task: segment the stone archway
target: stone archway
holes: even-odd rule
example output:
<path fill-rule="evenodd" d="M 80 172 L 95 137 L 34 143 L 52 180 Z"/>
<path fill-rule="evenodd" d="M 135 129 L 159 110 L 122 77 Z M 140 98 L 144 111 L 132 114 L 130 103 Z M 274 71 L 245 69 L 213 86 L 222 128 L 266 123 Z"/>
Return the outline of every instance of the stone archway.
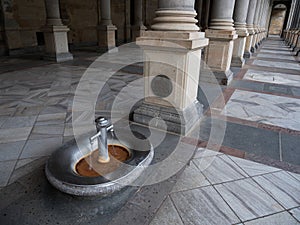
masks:
<path fill-rule="evenodd" d="M 282 4 L 277 4 L 274 6 L 272 11 L 270 24 L 269 31 L 269 35 L 276 35 L 280 36 L 282 33 L 284 26 L 285 20 L 287 13 L 287 7 L 286 5 L 281 3 Z"/>

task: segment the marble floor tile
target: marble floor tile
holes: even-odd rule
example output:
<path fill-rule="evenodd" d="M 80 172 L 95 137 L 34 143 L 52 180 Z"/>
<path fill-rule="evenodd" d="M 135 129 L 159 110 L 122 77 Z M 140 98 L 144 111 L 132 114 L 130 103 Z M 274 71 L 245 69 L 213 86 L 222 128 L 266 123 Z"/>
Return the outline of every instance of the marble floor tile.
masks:
<path fill-rule="evenodd" d="M 25 141 L 18 141 L 20 142 L 6 143 L 0 144 L 0 161 L 17 160 L 20 154 L 25 143 Z"/>
<path fill-rule="evenodd" d="M 172 224 L 173 225 L 183 225 L 183 223 L 170 198 L 168 196 L 167 198 L 162 205 L 156 214 L 154 218 L 151 222 L 150 225 L 168 225 Z"/>
<path fill-rule="evenodd" d="M 65 125 L 63 124 L 56 124 L 54 125 L 36 126 L 34 126 L 32 131 L 29 137 L 29 139 L 33 140 L 34 139 L 39 139 L 50 138 L 60 136 L 62 136 L 64 131 Z"/>
<path fill-rule="evenodd" d="M 251 179 L 250 179 L 245 179 L 217 185 L 215 187 L 227 203 L 234 211 L 241 220 L 245 221 L 268 215 L 274 213 L 284 210 L 279 204 Z"/>
<path fill-rule="evenodd" d="M 232 160 L 225 155 L 221 155 L 223 156 L 218 156 L 205 158 L 201 159 L 194 159 L 193 161 L 200 170 L 209 181 L 213 184 L 221 183 L 230 181 L 244 178 L 249 176 L 246 173 L 240 169 Z M 209 165 L 205 164 L 209 161 Z"/>
<path fill-rule="evenodd" d="M 56 138 L 51 138 L 36 140 L 28 140 L 24 148 L 20 157 L 20 159 L 30 158 L 35 157 L 49 156 L 50 155 L 62 145 L 62 137 L 54 137 Z"/>
<path fill-rule="evenodd" d="M 250 176 L 255 176 L 273 172 L 279 171 L 282 170 L 274 167 L 267 166 L 259 163 L 258 163 L 243 159 L 231 156 L 228 157 L 231 159 L 240 167 Z"/>
<path fill-rule="evenodd" d="M 300 76 L 296 75 L 291 75 L 284 73 L 277 73 L 264 71 L 254 70 L 248 70 L 243 79 L 256 81 L 263 82 L 271 83 L 276 84 L 280 84 L 298 87 L 300 87 Z"/>
<path fill-rule="evenodd" d="M 288 173 L 295 178 L 300 181 L 300 174 L 289 172 Z"/>
<path fill-rule="evenodd" d="M 8 161 L 0 162 L 0 174 L 1 172 L 0 181 L 0 186 L 2 186 L 2 187 L 7 185 L 9 179 L 14 169 L 16 162 L 16 160 L 11 160 L 13 161 Z"/>
<path fill-rule="evenodd" d="M 214 156 L 221 155 L 223 154 L 217 151 L 211 150 L 210 150 L 202 148 L 199 148 L 195 153 L 194 158 L 201 158 Z"/>
<path fill-rule="evenodd" d="M 292 216 L 297 220 L 298 220 L 299 224 L 300 222 L 300 207 L 296 208 L 295 208 L 289 211 Z"/>
<path fill-rule="evenodd" d="M 300 99 L 291 98 L 279 96 L 265 94 L 246 91 L 236 90 L 226 105 L 221 114 L 228 116 L 256 122 L 261 123 L 273 125 L 294 130 L 300 130 Z"/>
<path fill-rule="evenodd" d="M 282 212 L 276 214 L 257 219 L 247 222 L 243 223 L 246 225 L 299 225 L 299 221 L 298 223 L 288 212 Z"/>
<path fill-rule="evenodd" d="M 34 157 L 36 158 L 30 158 L 22 159 L 18 160 L 16 165 L 15 169 L 18 169 L 34 161 L 35 160 L 39 159 L 39 157 Z"/>
<path fill-rule="evenodd" d="M 300 181 L 299 181 L 284 171 L 281 171 L 252 178 L 259 183 L 262 188 L 266 191 L 275 199 L 287 209 L 289 209 L 300 205 Z"/>
<path fill-rule="evenodd" d="M 217 192 L 212 186 L 176 193 L 171 194 L 171 197 L 182 219 L 184 224 L 203 225 L 228 225 L 235 224 L 241 222 L 228 206 Z"/>
<path fill-rule="evenodd" d="M 282 52 L 284 51 L 280 51 L 272 50 L 263 49 L 259 52 L 262 53 L 270 53 L 268 54 L 272 53 L 270 54 L 282 55 L 286 55 L 290 56 L 292 54 L 288 51 L 286 51 Z"/>
<path fill-rule="evenodd" d="M 201 187 L 210 185 L 209 181 L 206 179 L 199 169 L 195 166 L 193 162 L 191 162 L 190 165 L 187 166 L 184 171 L 180 176 L 180 177 L 177 181 L 173 189 L 172 188 L 172 192 L 176 192 L 181 191 L 188 190 Z"/>
<path fill-rule="evenodd" d="M 28 127 L 32 127 L 35 122 L 36 118 L 36 116 L 28 116 L 20 117 L 16 116 L 14 117 L 10 117 L 6 119 L 6 121 L 2 124 L 1 129 L 13 128 Z"/>
<path fill-rule="evenodd" d="M 296 70 L 300 70 L 300 65 L 297 63 L 278 62 L 272 61 L 258 60 L 254 60 L 253 65 L 255 65 L 259 66 L 275 68 L 284 69 Z"/>
<path fill-rule="evenodd" d="M 290 60 L 294 60 L 296 59 L 292 56 L 288 55 L 274 54 L 260 53 L 256 55 L 258 56 L 256 57 L 263 58 L 275 59 Z"/>
<path fill-rule="evenodd" d="M 15 142 L 20 141 L 27 140 L 28 137 L 32 129 L 32 127 L 23 127 L 21 128 L 1 129 L 0 130 L 0 144 L 3 143 Z"/>
<path fill-rule="evenodd" d="M 4 122 L 10 117 L 7 116 L 0 116 L 0 128 Z"/>
<path fill-rule="evenodd" d="M 55 114 L 49 114 L 39 115 L 35 124 L 36 126 L 49 125 L 64 124 L 66 116 L 66 113 L 57 113 Z"/>

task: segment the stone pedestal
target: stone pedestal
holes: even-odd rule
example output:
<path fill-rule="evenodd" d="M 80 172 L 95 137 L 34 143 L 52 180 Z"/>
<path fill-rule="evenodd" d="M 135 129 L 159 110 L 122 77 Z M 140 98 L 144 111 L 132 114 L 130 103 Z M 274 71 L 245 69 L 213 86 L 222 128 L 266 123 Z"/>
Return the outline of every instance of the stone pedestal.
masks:
<path fill-rule="evenodd" d="M 141 34 L 148 29 L 143 25 L 135 25 L 133 26 L 132 27 L 132 40 L 135 41 L 136 41 L 137 38 L 143 35 Z"/>
<path fill-rule="evenodd" d="M 254 53 L 256 49 L 256 45 L 259 31 L 258 32 L 258 28 L 256 28 L 254 29 L 255 33 L 254 32 L 253 37 L 251 45 L 251 52 Z"/>
<path fill-rule="evenodd" d="M 98 46 L 100 51 L 109 51 L 107 52 L 117 51 L 115 37 L 115 33 L 117 29 L 114 25 L 99 25 L 98 28 Z"/>
<path fill-rule="evenodd" d="M 117 30 L 116 26 L 113 25 L 111 17 L 111 0 L 100 0 L 101 21 L 97 29 L 98 29 L 98 44 L 99 50 L 103 52 L 104 51 L 114 52 L 118 51 L 116 47 L 115 34 L 116 30 Z"/>
<path fill-rule="evenodd" d="M 234 45 L 232 59 L 231 65 L 235 67 L 243 67 L 245 63 L 244 55 L 245 51 L 247 36 L 249 36 L 249 34 L 246 29 L 245 31 L 237 31 L 238 37 L 235 41 L 234 39 Z"/>
<path fill-rule="evenodd" d="M 252 53 L 251 50 L 252 43 L 254 34 L 254 30 L 251 28 L 248 29 L 249 36 L 246 37 L 245 50 L 244 54 L 244 58 L 251 58 Z"/>
<path fill-rule="evenodd" d="M 204 38 L 204 33 L 196 32 L 190 32 L 146 31 L 143 36 L 137 39 L 137 44 L 143 48 L 145 61 L 144 66 L 145 88 L 145 99 L 143 105 L 134 111 L 133 119 L 136 122 L 148 125 L 150 121 L 159 129 L 163 125 L 159 122 L 162 118 L 167 126 L 168 131 L 186 135 L 201 117 L 202 113 L 202 106 L 197 100 L 198 85 L 200 69 L 201 50 L 208 45 L 208 39 Z"/>
<path fill-rule="evenodd" d="M 59 0 L 45 0 L 46 9 L 47 15 L 46 26 L 42 29 L 44 33 L 45 43 L 45 52 L 44 59 L 59 62 L 67 61 L 69 60 L 73 60 L 73 55 L 69 51 L 67 33 L 70 29 L 68 27 L 63 25 L 60 16 Z"/>
<path fill-rule="evenodd" d="M 45 51 L 44 59 L 53 61 L 60 62 L 71 60 L 73 60 L 73 56 L 69 51 L 67 37 L 67 33 L 70 29 L 66 26 L 61 25 L 59 26 L 47 26 L 43 28 L 44 35 L 45 41 Z"/>
<path fill-rule="evenodd" d="M 214 83 L 214 79 L 209 76 L 211 76 L 208 70 L 212 70 L 216 78 L 220 84 L 225 85 L 231 82 L 233 74 L 230 68 L 232 57 L 234 44 L 234 40 L 236 40 L 238 36 L 237 37 L 236 31 L 220 30 L 212 30 L 208 29 L 205 33 L 205 37 L 209 39 L 209 45 L 206 49 L 206 57 L 205 61 L 207 65 L 206 64 L 202 73 L 201 71 L 201 81 L 212 82 Z"/>

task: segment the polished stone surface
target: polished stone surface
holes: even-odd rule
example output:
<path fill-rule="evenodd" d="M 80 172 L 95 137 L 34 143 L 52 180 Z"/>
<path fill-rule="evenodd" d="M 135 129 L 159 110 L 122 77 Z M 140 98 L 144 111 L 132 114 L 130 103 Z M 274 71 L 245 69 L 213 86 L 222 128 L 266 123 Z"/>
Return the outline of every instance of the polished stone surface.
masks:
<path fill-rule="evenodd" d="M 288 60 L 294 60 L 294 57 L 293 56 L 276 54 L 275 54 L 260 53 L 256 55 L 258 56 L 256 57 L 261 58 L 275 59 Z"/>
<path fill-rule="evenodd" d="M 202 187 L 204 188 L 181 192 L 171 194 L 171 197 L 185 225 L 186 224 L 193 224 L 197 225 L 216 224 L 233 224 L 241 222 L 213 187 Z"/>
<path fill-rule="evenodd" d="M 236 90 L 230 99 L 226 106 L 222 112 L 222 114 L 228 116 L 261 123 L 273 125 L 294 130 L 300 131 L 300 122 L 298 118 L 300 118 L 300 100 L 295 98 L 291 98 L 266 94 L 237 90 Z"/>
<path fill-rule="evenodd" d="M 257 182 L 260 183 L 261 187 L 266 191 L 276 200 L 287 209 L 290 209 L 299 205 L 300 203 L 300 181 L 299 181 L 284 171 L 280 171 L 282 172 L 271 173 L 273 174 L 268 174 L 256 177 L 253 179 Z"/>
<path fill-rule="evenodd" d="M 255 59 L 257 60 L 254 60 L 253 65 L 255 65 L 265 67 L 277 68 L 282 69 L 295 70 L 300 71 L 300 65 L 297 63 L 278 62 L 262 60 Z"/>
<path fill-rule="evenodd" d="M 244 223 L 244 225 L 281 225 L 285 224 L 286 225 L 298 225 L 300 221 L 296 221 L 288 212 L 282 212 L 276 214 L 261 218 L 247 222 Z"/>
<path fill-rule="evenodd" d="M 251 179 L 243 179 L 243 180 L 222 184 L 215 186 L 217 190 L 225 200 L 231 207 L 237 215 L 242 221 L 246 221 L 278 212 L 284 209 L 273 199 L 256 183 Z"/>
<path fill-rule="evenodd" d="M 249 80 L 263 82 L 270 83 L 287 85 L 291 86 L 300 87 L 300 76 L 296 75 L 292 75 L 288 74 L 269 72 L 265 71 L 253 70 L 248 70 L 244 77 L 244 79 Z"/>

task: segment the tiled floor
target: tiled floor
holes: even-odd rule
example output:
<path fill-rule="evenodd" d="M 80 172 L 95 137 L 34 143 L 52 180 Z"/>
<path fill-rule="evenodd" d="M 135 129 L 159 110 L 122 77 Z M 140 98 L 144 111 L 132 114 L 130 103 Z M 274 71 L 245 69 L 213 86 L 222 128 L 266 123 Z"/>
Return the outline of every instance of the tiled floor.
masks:
<path fill-rule="evenodd" d="M 0 219 L 11 224 L 22 224 L 22 219 L 26 217 L 24 224 L 39 218 L 40 223 L 58 221 L 63 224 L 80 224 L 84 223 L 99 224 L 99 221 L 110 221 L 110 225 L 127 224 L 149 224 L 153 225 L 172 224 L 243 224 L 247 225 L 266 224 L 291 225 L 300 223 L 300 175 L 293 172 L 299 172 L 300 120 L 300 65 L 280 39 L 266 40 L 262 49 L 247 62 L 246 69 L 238 74 L 230 87 L 224 91 L 226 106 L 211 109 L 219 114 L 206 114 L 201 125 L 199 145 L 207 144 L 213 119 L 217 127 L 221 127 L 224 121 L 226 125 L 225 136 L 220 151 L 207 150 L 205 146 L 198 149 L 190 163 L 178 178 L 174 178 L 163 184 L 157 184 L 137 191 L 136 195 L 112 218 L 105 217 L 94 201 L 86 200 L 81 207 L 79 200 L 60 193 L 50 188 L 41 169 L 49 155 L 65 142 L 73 138 L 72 121 L 72 104 L 76 88 L 87 67 L 97 58 L 97 54 L 77 52 L 73 62 L 59 64 L 33 59 L 16 59 L 8 58 L 0 59 L 0 171 L 2 175 L 0 179 L 0 204 Z M 128 52 L 120 50 L 118 54 L 113 54 L 96 62 L 102 71 L 123 68 L 109 80 L 107 88 L 102 94 L 96 108 L 96 115 L 105 114 L 111 108 L 114 97 L 124 86 L 140 77 L 142 70 L 141 63 L 121 68 L 128 63 L 142 61 L 138 49 L 130 48 L 130 57 L 126 57 Z M 27 182 L 32 186 L 32 178 L 37 186 L 27 194 L 26 182 L 20 179 L 30 173 L 35 170 L 38 175 L 31 176 Z M 80 112 L 73 120 L 78 122 L 82 118 L 90 118 L 90 112 Z M 84 206 L 93 208 L 92 212 L 86 212 Z M 121 100 L 120 104 L 125 107 L 129 102 Z M 123 95 L 135 97 L 133 93 L 128 92 Z M 19 222 L 13 223 L 15 214 Z M 80 105 L 78 109 L 84 110 L 85 105 Z M 98 81 L 90 86 L 97 86 Z M 82 130 L 86 129 L 83 123 Z M 259 162 L 244 160 L 249 159 Z"/>

